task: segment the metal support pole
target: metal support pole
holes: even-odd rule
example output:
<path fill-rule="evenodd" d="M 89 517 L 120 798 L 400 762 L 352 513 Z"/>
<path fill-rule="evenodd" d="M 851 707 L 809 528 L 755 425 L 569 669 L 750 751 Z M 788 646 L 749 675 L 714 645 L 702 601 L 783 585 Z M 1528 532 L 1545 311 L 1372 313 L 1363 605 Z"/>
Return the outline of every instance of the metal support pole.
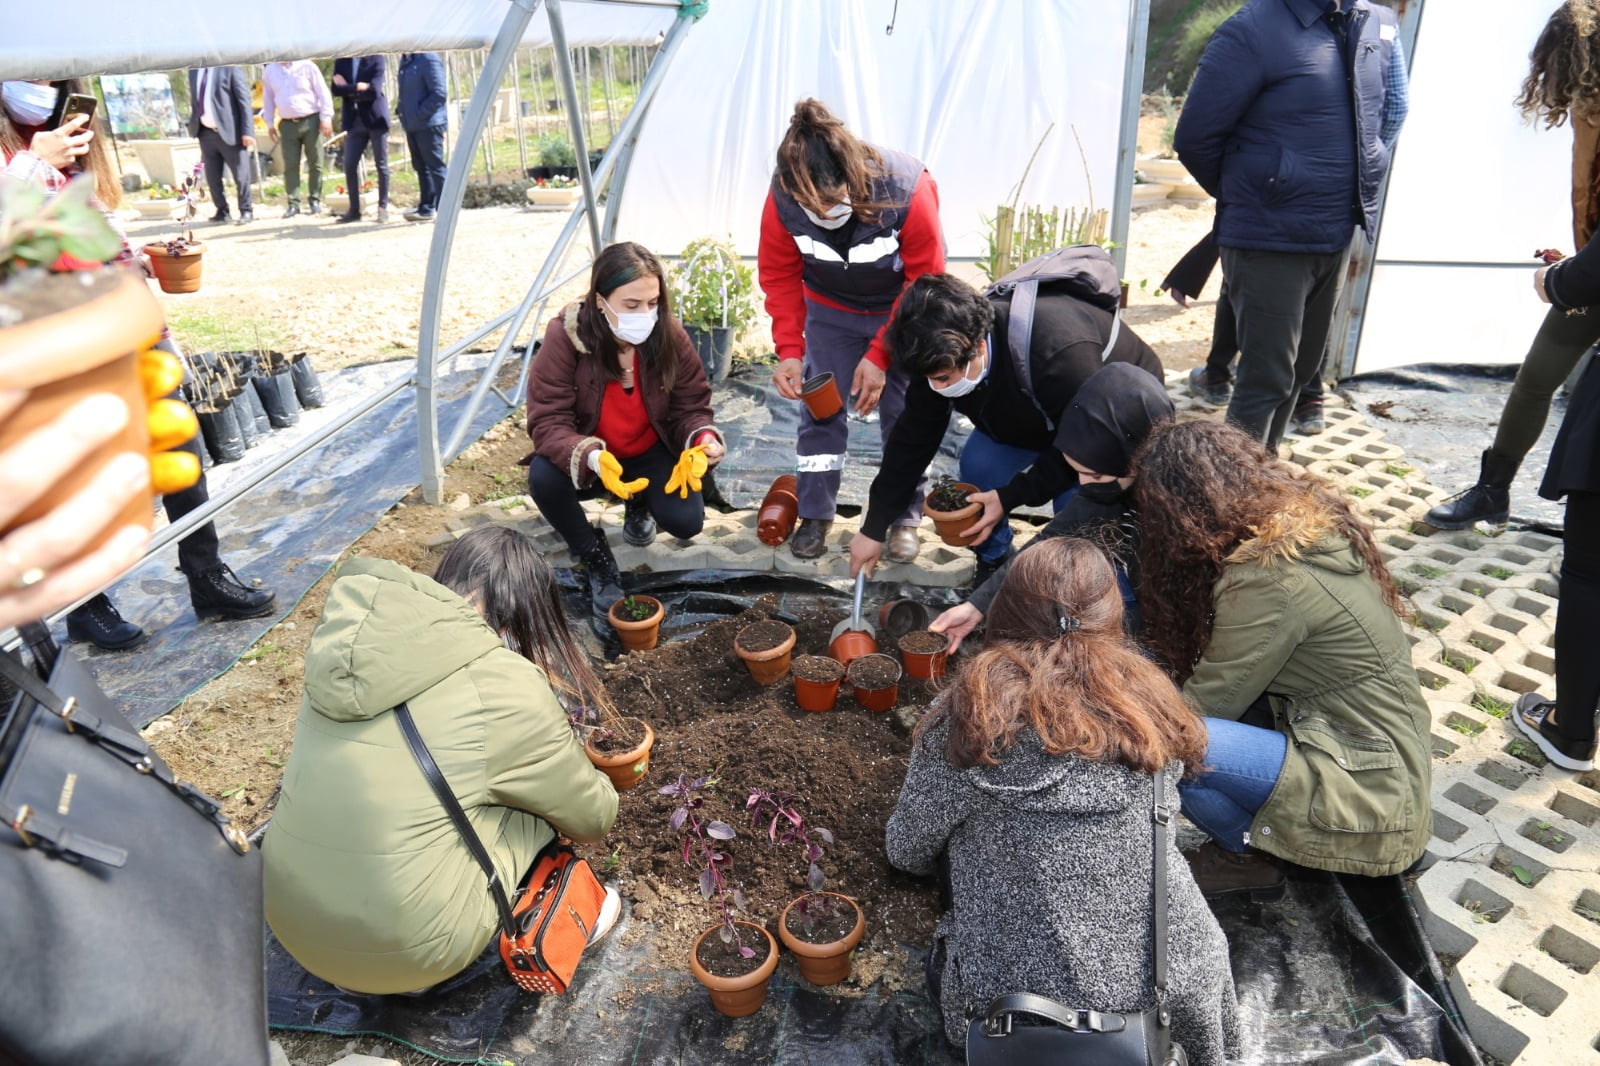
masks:
<path fill-rule="evenodd" d="M 1123 110 L 1116 169 L 1116 182 L 1111 221 L 1112 256 L 1120 274 L 1126 271 L 1126 248 L 1131 210 L 1133 181 L 1148 29 L 1150 0 L 1133 0 L 1129 9 L 1128 45 L 1126 53 L 1122 94 Z"/>
<path fill-rule="evenodd" d="M 440 322 L 449 256 L 456 232 L 472 153 L 458 148 L 482 136 L 499 80 L 541 0 L 509 0 L 507 11 L 485 65 L 485 73 L 476 86 L 457 141 L 457 150 L 451 154 L 427 259 L 419 330 L 416 380 L 418 448 L 421 486 L 425 501 L 436 504 L 443 500 L 443 465 L 440 457 L 436 384 Z"/>
<path fill-rule="evenodd" d="M 570 56 L 568 51 L 560 0 L 545 0 L 546 8 L 556 60 L 566 97 L 571 104 L 568 116 L 583 197 L 583 210 L 588 219 L 593 254 L 598 255 L 602 247 L 598 212 L 596 207 L 595 182 L 590 170 L 582 118 L 578 110 L 579 105 Z"/>

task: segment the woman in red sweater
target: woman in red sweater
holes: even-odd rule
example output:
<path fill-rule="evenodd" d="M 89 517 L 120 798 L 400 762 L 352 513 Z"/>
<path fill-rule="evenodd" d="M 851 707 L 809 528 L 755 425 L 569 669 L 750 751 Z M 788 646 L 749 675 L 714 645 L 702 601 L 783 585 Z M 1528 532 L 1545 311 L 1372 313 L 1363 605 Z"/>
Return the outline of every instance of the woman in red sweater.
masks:
<path fill-rule="evenodd" d="M 672 316 L 662 263 L 651 251 L 636 243 L 618 243 L 605 248 L 593 263 L 589 292 L 550 321 L 527 387 L 528 432 L 535 448 L 528 461 L 530 493 L 542 514 L 564 538 L 573 557 L 585 563 L 596 632 L 607 633 L 604 615 L 620 595 L 620 573 L 602 528 L 591 526 L 579 502 L 607 491 L 625 500 L 624 539 L 640 547 L 653 541 L 657 524 L 676 537 L 689 539 L 701 532 L 704 514 L 700 477 L 726 454 L 722 433 L 714 426 L 710 387 L 701 363 L 684 329 Z"/>
<path fill-rule="evenodd" d="M 797 103 L 789 128 L 778 149 L 776 169 L 762 219 L 758 269 L 779 362 L 773 381 L 779 396 L 798 401 L 803 380 L 830 371 L 841 389 L 847 381 L 861 417 L 881 408 L 880 439 L 886 442 L 904 406 L 908 377 L 893 366 L 882 336 L 900 292 L 920 275 L 945 270 L 944 240 L 938 217 L 938 188 L 922 162 L 906 154 L 879 148 L 858 139 L 816 99 Z M 790 544 L 796 558 L 816 558 L 825 553 L 846 454 L 848 428 L 844 411 L 819 422 L 804 408 L 797 440 L 799 524 Z M 906 562 L 917 555 L 921 490 L 890 531 L 885 559 Z"/>

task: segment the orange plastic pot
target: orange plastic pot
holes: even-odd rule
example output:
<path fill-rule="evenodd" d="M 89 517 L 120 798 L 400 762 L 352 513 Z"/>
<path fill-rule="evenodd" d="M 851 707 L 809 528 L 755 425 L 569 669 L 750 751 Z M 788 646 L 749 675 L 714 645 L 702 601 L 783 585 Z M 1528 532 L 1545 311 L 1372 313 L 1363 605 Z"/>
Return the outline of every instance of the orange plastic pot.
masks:
<path fill-rule="evenodd" d="M 808 379 L 801 385 L 801 397 L 816 421 L 824 421 L 840 413 L 844 406 L 843 399 L 832 373 L 827 372 Z"/>
<path fill-rule="evenodd" d="M 796 642 L 796 635 L 792 627 L 785 626 L 789 633 L 784 642 L 775 647 L 759 651 L 748 651 L 742 646 L 740 638 L 750 627 L 740 631 L 734 642 L 735 651 L 746 667 L 757 684 L 766 685 L 776 682 L 789 672 L 792 651 Z"/>
<path fill-rule="evenodd" d="M 606 774 L 618 792 L 629 790 L 642 781 L 648 770 L 651 751 L 655 735 L 650 725 L 639 719 L 628 719 L 643 724 L 645 735 L 639 745 L 626 752 L 601 753 L 592 746 L 593 732 L 585 740 L 585 752 L 592 764 Z"/>
<path fill-rule="evenodd" d="M 841 665 L 832 680 L 826 681 L 809 680 L 801 677 L 797 672 L 794 676 L 794 686 L 797 705 L 804 711 L 819 713 L 832 711 L 836 705 L 837 695 L 843 679 L 844 671 Z"/>
<path fill-rule="evenodd" d="M 911 631 L 925 628 L 930 620 L 929 612 L 926 606 L 911 599 L 892 599 L 881 605 L 877 618 L 877 630 L 896 640 Z"/>
<path fill-rule="evenodd" d="M 906 674 L 914 679 L 931 680 L 941 678 L 945 672 L 948 653 L 948 637 L 945 641 L 945 647 L 936 652 L 922 653 L 906 650 L 903 636 L 898 645 Z"/>
<path fill-rule="evenodd" d="M 939 511 L 924 500 L 924 514 L 933 521 L 937 531 L 945 544 L 956 547 L 971 547 L 973 542 L 959 535 L 970 526 L 981 510 L 981 503 L 968 503 L 958 509 L 950 511 Z M 977 487 L 968 483 L 957 483 L 956 487 L 967 494 L 977 493 Z"/>
<path fill-rule="evenodd" d="M 798 508 L 796 475 L 786 474 L 775 479 L 763 500 L 757 513 L 757 526 L 758 538 L 763 544 L 774 547 L 781 546 L 788 538 L 796 525 Z"/>
<path fill-rule="evenodd" d="M 163 243 L 146 244 L 142 249 L 148 256 L 157 281 L 162 291 L 171 294 L 196 292 L 201 286 L 203 258 L 206 248 L 205 243 L 195 241 L 183 252 L 177 255 L 170 254 Z"/>
<path fill-rule="evenodd" d="M 608 614 L 609 620 L 627 651 L 640 651 L 653 649 L 658 643 L 660 626 L 665 615 L 661 603 L 653 597 L 637 595 L 632 597 L 635 602 L 644 602 L 654 606 L 654 612 L 644 619 L 637 621 L 625 617 L 619 612 L 627 597 L 614 602 Z"/>
<path fill-rule="evenodd" d="M 847 630 L 835 638 L 829 645 L 829 656 L 847 666 L 857 658 L 877 652 L 878 648 L 875 638 L 868 632 L 861 630 Z"/>
<path fill-rule="evenodd" d="M 806 896 L 795 898 L 783 911 L 778 924 L 779 935 L 784 945 L 795 957 L 803 977 L 812 984 L 821 986 L 836 984 L 849 976 L 852 964 L 852 952 L 864 935 L 864 915 L 854 900 L 836 893 L 827 892 L 816 894 L 830 896 L 846 904 L 854 911 L 856 920 L 850 932 L 840 939 L 825 943 L 812 943 L 794 934 L 789 928 L 788 919 L 791 912 Z"/>
<path fill-rule="evenodd" d="M 882 713 L 891 709 L 898 701 L 898 683 L 903 672 L 900 664 L 890 656 L 878 654 L 870 657 L 864 656 L 857 662 L 870 658 L 879 659 L 893 666 L 895 680 L 882 688 L 864 688 L 855 682 L 854 670 L 847 675 L 851 681 L 857 704 L 864 709 L 874 713 Z"/>
<path fill-rule="evenodd" d="M 763 945 L 767 950 L 766 958 L 759 967 L 747 974 L 730 978 L 721 977 L 710 973 L 699 963 L 698 952 L 700 944 L 708 937 L 717 935 L 720 926 L 713 926 L 697 938 L 689 954 L 690 971 L 698 982 L 707 988 L 713 1005 L 723 1015 L 736 1018 L 749 1016 L 759 1010 L 766 998 L 768 981 L 775 969 L 778 958 L 777 944 L 765 929 L 752 923 L 736 922 L 737 926 L 746 933 L 760 934 L 754 946 L 759 953 Z"/>

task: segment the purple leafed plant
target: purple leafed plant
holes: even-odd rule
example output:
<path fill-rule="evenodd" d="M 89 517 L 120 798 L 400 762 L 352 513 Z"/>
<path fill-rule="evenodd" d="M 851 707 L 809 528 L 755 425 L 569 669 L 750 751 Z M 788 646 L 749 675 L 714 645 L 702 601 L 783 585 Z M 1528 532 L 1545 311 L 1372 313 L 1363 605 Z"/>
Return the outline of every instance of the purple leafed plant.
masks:
<path fill-rule="evenodd" d="M 747 959 L 755 957 L 756 951 L 743 943 L 733 915 L 745 911 L 745 899 L 741 890 L 731 885 L 726 876 L 732 860 L 722 845 L 736 836 L 734 828 L 721 821 L 705 817 L 702 812 L 705 802 L 702 792 L 717 785 L 715 774 L 692 778 L 681 773 L 676 782 L 659 788 L 658 793 L 672 798 L 677 802 L 667 820 L 671 831 L 681 837 L 681 854 L 685 864 L 700 869 L 699 880 L 702 897 L 716 904 L 720 924 L 719 935 L 721 941 Z"/>
<path fill-rule="evenodd" d="M 794 904 L 806 933 L 813 931 L 815 923 L 837 913 L 842 905 L 836 897 L 823 892 L 826 878 L 819 864 L 825 856 L 824 845 L 831 848 L 835 843 L 834 835 L 827 828 L 807 826 L 800 810 L 800 797 L 787 792 L 757 788 L 748 795 L 747 806 L 754 828 L 766 831 L 771 842 L 780 845 L 795 845 L 803 849 L 807 866 L 805 882 L 808 891 Z"/>

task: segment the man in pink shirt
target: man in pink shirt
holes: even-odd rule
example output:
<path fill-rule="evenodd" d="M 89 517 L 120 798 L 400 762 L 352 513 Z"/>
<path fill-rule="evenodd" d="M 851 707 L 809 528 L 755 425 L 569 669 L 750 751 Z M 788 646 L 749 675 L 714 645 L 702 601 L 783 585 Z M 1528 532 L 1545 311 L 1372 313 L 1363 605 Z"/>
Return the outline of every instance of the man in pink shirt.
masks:
<path fill-rule="evenodd" d="M 322 138 L 331 135 L 332 104 L 330 91 L 318 67 L 309 60 L 267 63 L 263 75 L 262 116 L 270 134 L 282 142 L 285 182 L 288 204 L 284 217 L 291 218 L 299 214 L 300 158 L 303 150 L 306 156 L 309 175 L 309 214 L 319 214 L 322 176 Z"/>

